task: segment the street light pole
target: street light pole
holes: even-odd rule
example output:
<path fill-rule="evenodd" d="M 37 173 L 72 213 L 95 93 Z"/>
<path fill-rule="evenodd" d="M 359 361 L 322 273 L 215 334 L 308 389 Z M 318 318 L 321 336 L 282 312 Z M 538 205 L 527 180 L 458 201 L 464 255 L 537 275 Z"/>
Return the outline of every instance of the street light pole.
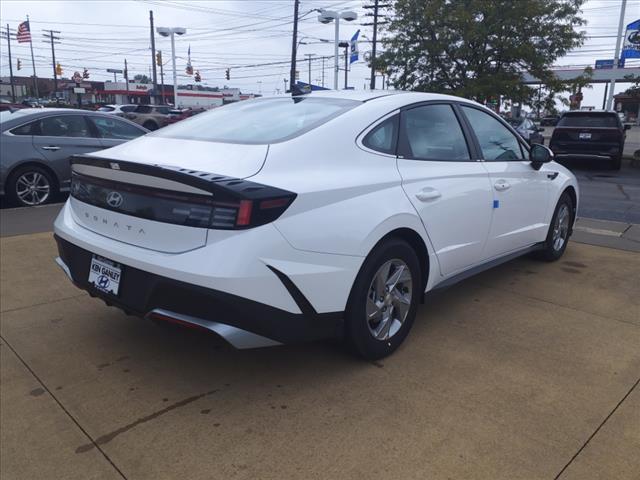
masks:
<path fill-rule="evenodd" d="M 335 29 L 334 52 L 334 91 L 339 89 L 338 83 L 339 67 L 339 22 L 340 16 L 336 15 L 334 22 L 335 22 Z"/>
<path fill-rule="evenodd" d="M 172 61 L 173 75 L 173 85 L 174 103 L 174 107 L 178 108 L 178 100 L 177 69 L 176 65 L 175 42 L 175 35 L 183 35 L 186 33 L 186 29 L 181 27 L 175 27 L 171 28 L 163 27 L 159 27 L 155 30 L 162 36 L 165 37 L 169 36 L 171 40 Z"/>
<path fill-rule="evenodd" d="M 328 10 L 321 10 L 318 19 L 319 22 L 325 24 L 335 22 L 334 54 L 334 89 L 339 90 L 338 82 L 339 70 L 339 22 L 341 18 L 347 21 L 352 21 L 357 19 L 357 14 L 352 11 L 337 12 Z"/>
<path fill-rule="evenodd" d="M 176 56 L 175 55 L 175 36 L 173 30 L 171 33 L 172 63 L 173 73 L 173 82 L 174 104 L 174 108 L 178 108 L 177 80 Z"/>
<path fill-rule="evenodd" d="M 614 71 L 618 69 L 619 66 L 621 39 L 623 33 L 625 12 L 627 0 L 622 0 L 619 21 L 614 59 Z M 607 110 L 611 110 L 612 108 L 615 84 L 615 78 L 612 78 L 610 81 L 606 107 Z"/>

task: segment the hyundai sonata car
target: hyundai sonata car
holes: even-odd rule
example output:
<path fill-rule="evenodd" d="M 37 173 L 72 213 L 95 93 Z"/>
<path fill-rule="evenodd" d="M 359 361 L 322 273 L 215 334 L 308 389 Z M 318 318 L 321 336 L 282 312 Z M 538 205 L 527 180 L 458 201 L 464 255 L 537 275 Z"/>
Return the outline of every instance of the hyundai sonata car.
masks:
<path fill-rule="evenodd" d="M 530 252 L 550 262 L 565 252 L 576 214 L 579 188 L 572 173 L 552 160 L 552 152 L 542 145 L 529 146 L 509 125 L 485 107 L 465 99 L 439 94 L 374 92 L 323 92 L 303 96 L 262 98 L 215 109 L 127 143 L 72 159 L 72 194 L 54 224 L 59 253 L 57 261 L 75 285 L 135 316 L 211 330 L 239 348 L 341 337 L 366 359 L 380 358 L 394 351 L 408 334 L 425 293 L 448 286 L 475 273 Z"/>

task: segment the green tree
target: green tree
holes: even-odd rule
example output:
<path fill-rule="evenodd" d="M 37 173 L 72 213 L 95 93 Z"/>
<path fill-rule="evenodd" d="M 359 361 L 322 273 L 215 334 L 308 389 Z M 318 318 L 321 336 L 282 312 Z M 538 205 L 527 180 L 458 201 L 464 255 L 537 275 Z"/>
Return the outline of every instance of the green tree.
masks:
<path fill-rule="evenodd" d="M 584 43 L 584 34 L 575 28 L 587 23 L 580 17 L 580 8 L 585 0 L 395 0 L 394 14 L 385 34 L 385 51 L 380 60 L 396 88 L 421 91 L 449 93 L 484 102 L 499 95 L 517 102 L 530 103 L 537 94 L 536 89 L 522 84 L 522 75 L 524 71 L 558 88 L 557 80 L 550 69 L 555 60 Z"/>
<path fill-rule="evenodd" d="M 147 76 L 143 74 L 138 74 L 133 77 L 133 79 L 134 81 L 140 83 L 151 83 L 151 81 L 148 76 Z"/>

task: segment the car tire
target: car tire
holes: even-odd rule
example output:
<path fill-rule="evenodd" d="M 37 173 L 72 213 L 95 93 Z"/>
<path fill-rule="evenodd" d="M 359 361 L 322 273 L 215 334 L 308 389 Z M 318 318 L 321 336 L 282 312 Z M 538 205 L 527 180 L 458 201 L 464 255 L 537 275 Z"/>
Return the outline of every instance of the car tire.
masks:
<path fill-rule="evenodd" d="M 35 165 L 28 165 L 19 168 L 12 172 L 7 182 L 6 192 L 10 203 L 15 206 L 36 206 L 45 204 L 51 202 L 57 195 L 57 187 L 54 179 L 50 172 L 43 168 Z"/>
<path fill-rule="evenodd" d="M 622 161 L 622 156 L 618 156 L 613 158 L 612 157 L 612 162 L 610 166 L 611 170 L 617 171 L 621 169 Z"/>
<path fill-rule="evenodd" d="M 153 131 L 158 129 L 158 125 L 155 122 L 151 121 L 145 121 L 142 126 L 148 130 Z"/>
<path fill-rule="evenodd" d="M 376 360 L 387 356 L 394 352 L 405 339 L 411 328 L 415 318 L 419 298 L 423 293 L 419 260 L 417 254 L 409 244 L 400 239 L 391 238 L 380 243 L 367 257 L 356 278 L 350 294 L 345 315 L 345 333 L 346 341 L 357 354 L 366 360 Z"/>
<path fill-rule="evenodd" d="M 544 248 L 535 254 L 539 259 L 550 262 L 558 260 L 565 253 L 574 219 L 574 207 L 573 202 L 569 194 L 565 192 L 561 196 L 556 206 L 544 245 Z"/>

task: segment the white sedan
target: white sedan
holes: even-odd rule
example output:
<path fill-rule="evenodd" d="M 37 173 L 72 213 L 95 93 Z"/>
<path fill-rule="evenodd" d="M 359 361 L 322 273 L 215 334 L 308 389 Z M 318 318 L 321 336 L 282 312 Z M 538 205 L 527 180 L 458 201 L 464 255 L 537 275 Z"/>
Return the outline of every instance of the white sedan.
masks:
<path fill-rule="evenodd" d="M 59 251 L 58 263 L 77 286 L 132 314 L 214 331 L 239 349 L 341 336 L 362 356 L 371 360 L 390 354 L 401 344 L 409 332 L 424 294 L 531 251 L 544 260 L 557 260 L 565 251 L 577 211 L 578 186 L 573 174 L 553 160 L 551 151 L 541 145 L 529 146 L 506 122 L 480 104 L 460 98 L 437 94 L 380 91 L 315 93 L 304 96 L 263 98 L 222 107 L 113 148 L 74 158 L 71 196 L 54 224 Z"/>

